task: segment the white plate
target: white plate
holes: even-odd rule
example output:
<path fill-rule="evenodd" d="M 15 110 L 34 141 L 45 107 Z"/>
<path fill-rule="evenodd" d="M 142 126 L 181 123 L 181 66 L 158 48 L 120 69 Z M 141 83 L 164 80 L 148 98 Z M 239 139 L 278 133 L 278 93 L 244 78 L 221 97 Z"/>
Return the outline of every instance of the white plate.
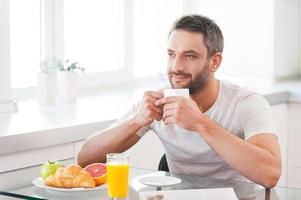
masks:
<path fill-rule="evenodd" d="M 165 186 L 169 186 L 173 185 L 178 184 L 181 182 L 181 179 L 175 177 L 167 176 L 149 176 L 141 178 L 138 180 L 143 184 L 151 186 L 158 186 L 160 187 Z"/>
<path fill-rule="evenodd" d="M 97 186 L 93 188 L 61 188 L 51 187 L 46 185 L 41 177 L 37 177 L 39 178 L 36 178 L 32 181 L 33 185 L 37 186 L 37 187 L 45 189 L 54 191 L 67 192 L 86 191 L 92 191 L 106 188 L 106 185 L 103 185 Z"/>

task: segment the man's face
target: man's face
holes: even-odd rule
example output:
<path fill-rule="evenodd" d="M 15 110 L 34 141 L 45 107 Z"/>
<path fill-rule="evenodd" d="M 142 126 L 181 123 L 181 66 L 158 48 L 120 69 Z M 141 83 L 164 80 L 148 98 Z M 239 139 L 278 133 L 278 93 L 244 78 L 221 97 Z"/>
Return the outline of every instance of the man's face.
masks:
<path fill-rule="evenodd" d="M 210 75 L 209 66 L 209 59 L 207 59 L 207 49 L 204 43 L 203 38 L 203 34 L 199 33 L 188 32 L 183 30 L 176 30 L 171 33 L 169 38 L 168 49 L 168 75 L 172 88 L 189 88 L 191 94 L 198 92 L 205 88 Z"/>

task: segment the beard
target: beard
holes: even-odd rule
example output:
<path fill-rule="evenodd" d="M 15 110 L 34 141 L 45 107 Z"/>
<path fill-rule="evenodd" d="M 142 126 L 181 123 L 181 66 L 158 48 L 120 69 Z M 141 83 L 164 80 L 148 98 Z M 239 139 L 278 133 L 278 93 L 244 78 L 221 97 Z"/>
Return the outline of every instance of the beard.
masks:
<path fill-rule="evenodd" d="M 171 71 L 167 74 L 169 74 L 169 81 L 173 89 L 178 88 L 188 88 L 191 95 L 195 94 L 202 91 L 206 88 L 209 78 L 210 75 L 209 70 L 209 62 L 206 62 L 206 63 L 201 71 L 196 74 L 194 79 L 192 79 L 192 74 L 190 73 L 186 73 L 182 71 L 174 72 Z M 172 74 L 177 75 L 185 76 L 190 79 L 189 83 L 180 87 L 179 87 L 172 83 L 171 76 L 174 75 Z"/>

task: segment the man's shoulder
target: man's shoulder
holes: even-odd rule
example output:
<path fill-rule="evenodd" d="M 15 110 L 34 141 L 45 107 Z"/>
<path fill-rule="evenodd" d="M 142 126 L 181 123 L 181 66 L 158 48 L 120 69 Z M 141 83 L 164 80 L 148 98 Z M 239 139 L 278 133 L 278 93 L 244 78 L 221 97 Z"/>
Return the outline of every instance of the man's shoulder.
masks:
<path fill-rule="evenodd" d="M 222 92 L 221 97 L 222 95 L 222 102 L 227 105 L 232 105 L 237 108 L 241 109 L 246 110 L 254 109 L 254 107 L 264 109 L 262 108 L 267 108 L 269 107 L 269 103 L 267 101 L 262 95 L 255 91 L 250 89 L 246 86 L 242 86 L 231 82 L 229 81 L 221 81 Z"/>
<path fill-rule="evenodd" d="M 223 81 L 221 85 L 222 85 L 224 100 L 230 102 L 228 101 L 232 102 L 227 104 L 235 104 L 238 109 L 240 110 L 240 114 L 244 115 L 245 114 L 251 112 L 255 110 L 260 110 L 269 109 L 269 104 L 267 101 L 262 95 L 255 91 L 249 89 L 248 87 L 239 85 L 228 81 Z"/>
<path fill-rule="evenodd" d="M 227 98 L 234 99 L 234 98 L 240 101 L 241 101 L 254 97 L 262 97 L 259 93 L 250 89 L 249 87 L 237 84 L 230 81 L 225 80 L 221 80 L 221 88 L 222 96 L 226 97 Z"/>

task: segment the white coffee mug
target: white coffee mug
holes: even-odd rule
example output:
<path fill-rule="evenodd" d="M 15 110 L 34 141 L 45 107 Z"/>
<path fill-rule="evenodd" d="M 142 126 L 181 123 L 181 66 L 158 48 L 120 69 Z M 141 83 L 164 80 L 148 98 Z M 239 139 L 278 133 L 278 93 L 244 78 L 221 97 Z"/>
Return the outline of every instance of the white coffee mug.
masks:
<path fill-rule="evenodd" d="M 187 88 L 182 88 L 180 89 L 167 89 L 163 90 L 164 96 L 165 97 L 176 96 L 180 96 L 184 97 L 189 98 L 189 89 Z"/>
<path fill-rule="evenodd" d="M 180 96 L 188 98 L 190 97 L 189 93 L 189 89 L 188 88 L 184 88 L 182 89 L 167 89 L 163 90 L 164 97 L 167 98 L 165 97 L 176 96 Z M 166 128 L 168 129 L 168 137 L 171 139 L 177 138 L 176 130 L 175 129 L 177 125 L 175 124 L 168 124 Z"/>

